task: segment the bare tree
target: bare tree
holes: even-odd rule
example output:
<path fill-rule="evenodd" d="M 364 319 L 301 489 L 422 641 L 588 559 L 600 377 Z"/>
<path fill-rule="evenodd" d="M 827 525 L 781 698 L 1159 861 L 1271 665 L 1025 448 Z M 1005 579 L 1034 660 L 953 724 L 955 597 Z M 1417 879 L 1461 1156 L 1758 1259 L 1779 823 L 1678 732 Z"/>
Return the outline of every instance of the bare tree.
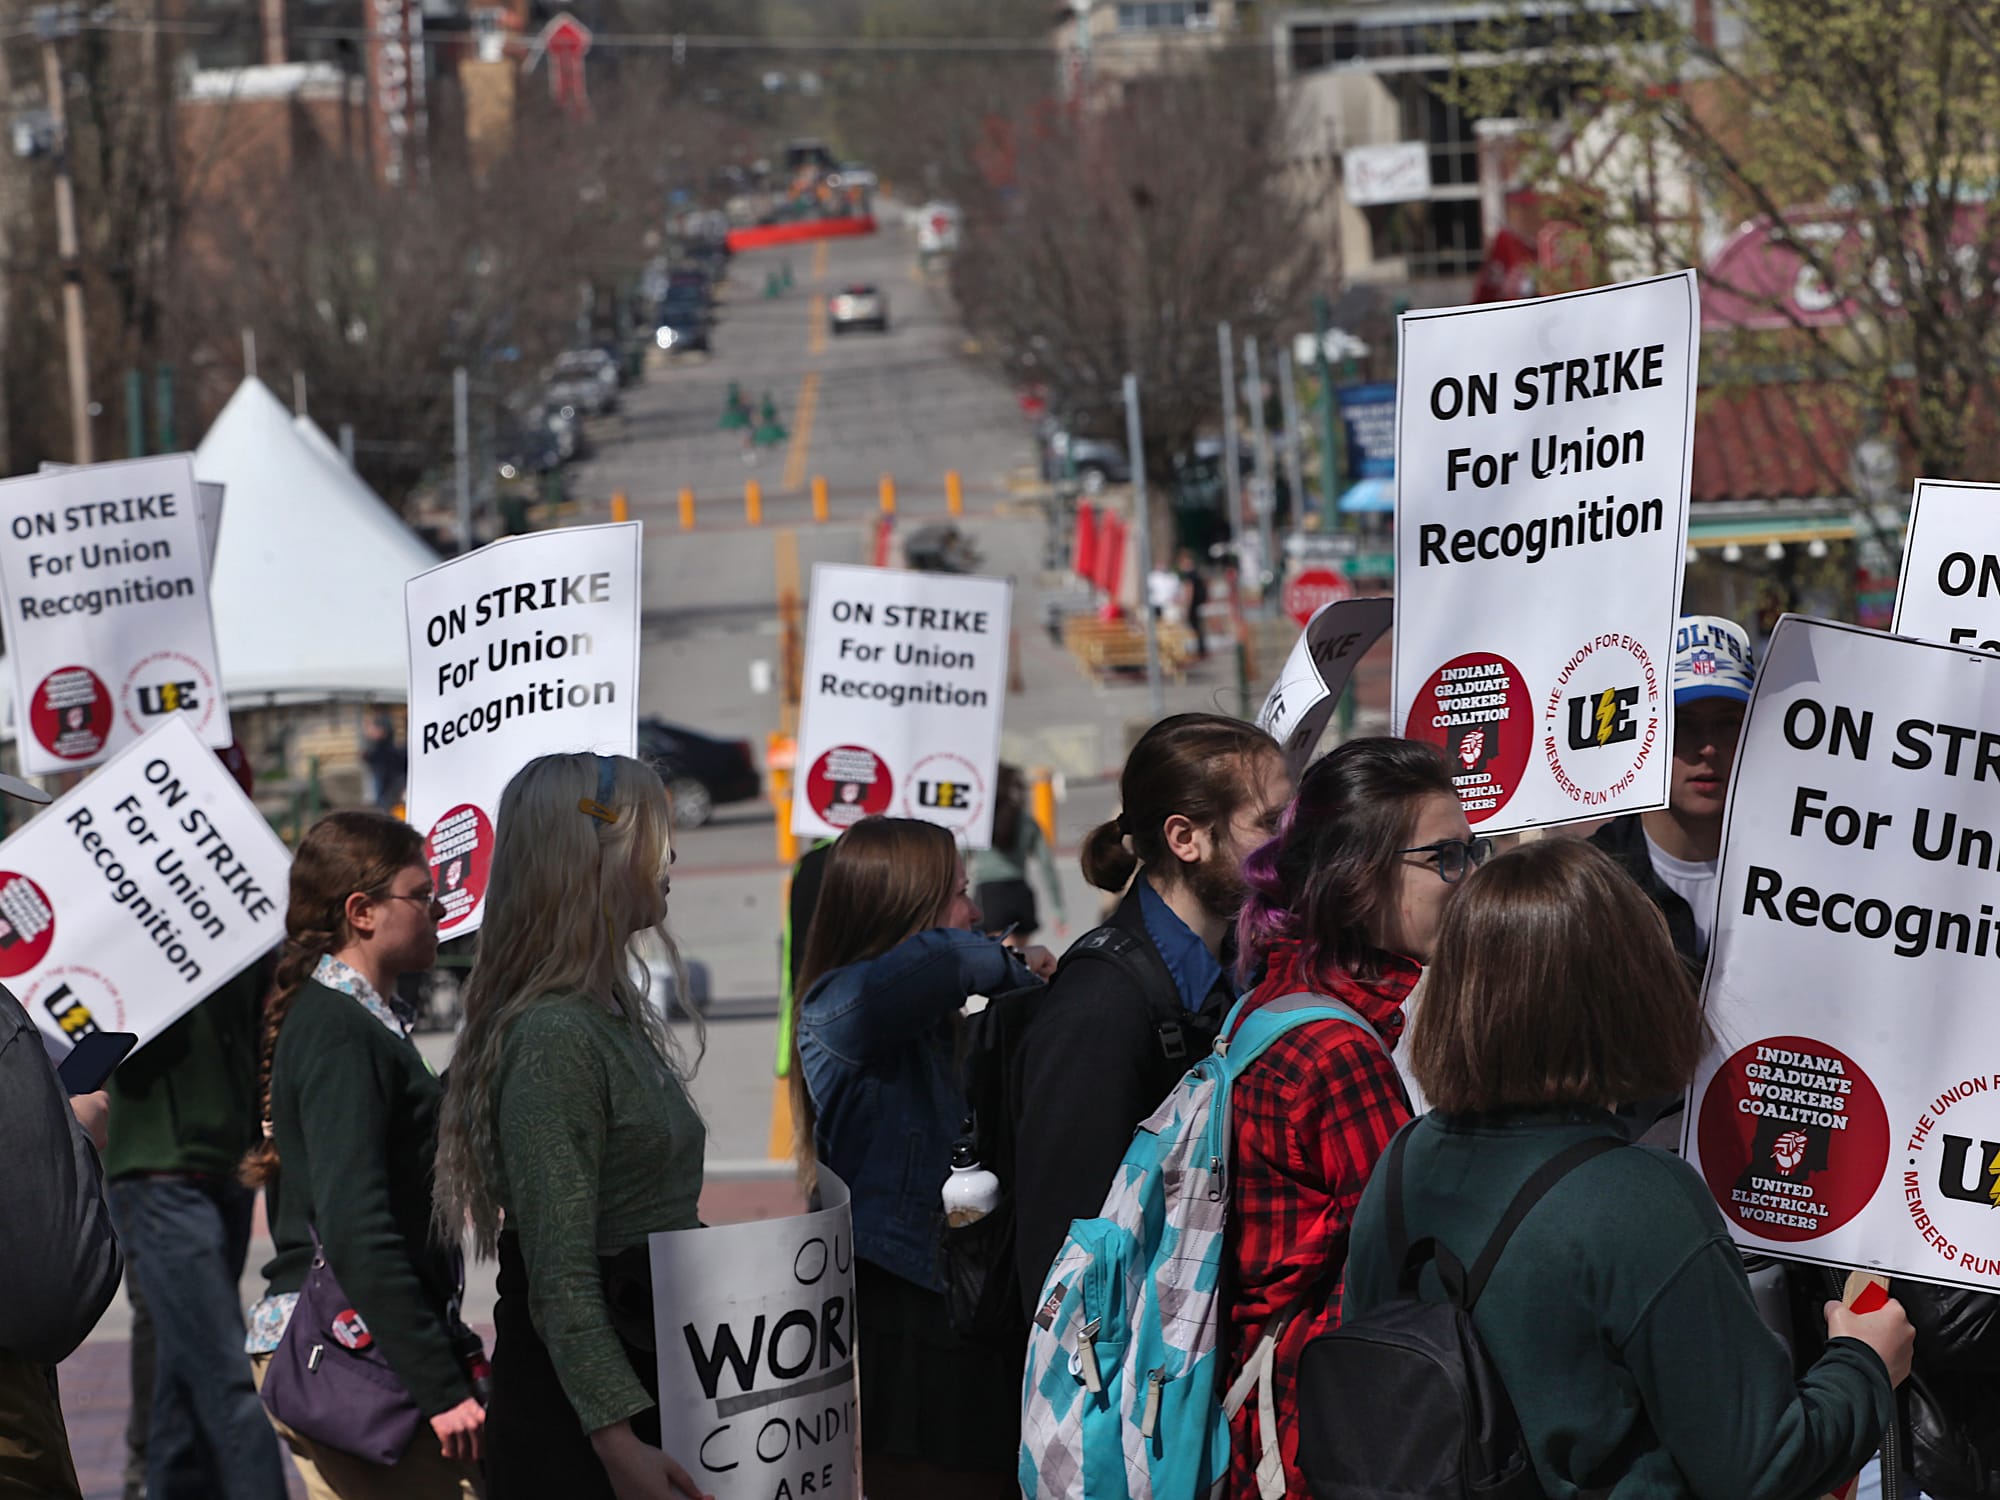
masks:
<path fill-rule="evenodd" d="M 954 285 L 970 326 L 990 342 L 1010 378 L 1046 387 L 1052 409 L 1080 428 L 1120 433 L 1119 390 L 1125 371 L 1139 374 L 1145 401 L 1148 471 L 1161 476 L 1221 410 L 1215 325 L 1227 318 L 1243 333 L 1269 336 L 1286 330 L 1301 306 L 1314 264 L 1301 239 L 1301 205 L 1283 186 L 1283 120 L 1262 70 L 1237 62 L 1220 62 L 1190 71 L 1135 81 L 1082 112 L 1048 104 L 1027 117 L 985 126 L 1005 173 L 968 206 L 968 226 L 954 268 Z"/>

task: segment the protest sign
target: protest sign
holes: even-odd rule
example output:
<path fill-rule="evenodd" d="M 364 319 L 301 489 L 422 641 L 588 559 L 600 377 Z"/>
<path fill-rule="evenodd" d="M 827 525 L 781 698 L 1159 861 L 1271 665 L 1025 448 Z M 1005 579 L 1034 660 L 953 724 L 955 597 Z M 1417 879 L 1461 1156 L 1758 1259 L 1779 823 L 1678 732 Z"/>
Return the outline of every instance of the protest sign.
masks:
<path fill-rule="evenodd" d="M 190 456 L 179 454 L 51 471 L 0 482 L 0 512 L 9 542 L 0 552 L 0 583 L 23 769 L 38 774 L 85 768 L 117 753 L 168 716 L 184 717 L 211 746 L 227 746 L 233 738 L 220 678 L 207 589 L 212 554 L 202 520 L 207 504 L 194 480 Z"/>
<path fill-rule="evenodd" d="M 1394 606 L 1392 598 L 1369 598 L 1338 601 L 1319 607 L 1300 635 L 1257 716 L 1258 725 L 1278 741 L 1294 778 L 1302 772 L 1337 706 L 1341 694 L 1361 658 L 1391 626 Z"/>
<path fill-rule="evenodd" d="M 1916 481 L 1892 623 L 1894 633 L 2000 653 L 2000 485 L 1920 479 Z"/>
<path fill-rule="evenodd" d="M 1988 1290 L 2000 1289 L 1993 1214 L 2000 1199 L 2000 1035 L 1990 1019 L 1993 975 L 2000 958 L 2000 679 L 1990 655 L 1787 615 L 1768 644 L 1732 773 L 1705 1003 L 1716 1041 L 1697 1072 L 1685 1117 L 1683 1156 L 1702 1173 L 1738 1244 L 1784 1257 Z"/>
<path fill-rule="evenodd" d="M 860 1500 L 853 1245 L 848 1188 L 822 1164 L 818 1173 L 820 1210 L 802 1215 L 649 1236 L 663 1448 L 690 1472 L 701 1491 L 722 1500 Z"/>
<path fill-rule="evenodd" d="M 967 848 L 984 849 L 990 842 L 1010 638 L 1012 586 L 1009 580 L 822 564 L 814 568 L 797 756 L 801 774 L 793 793 L 793 832 L 808 837 L 835 836 L 863 816 L 884 813 L 942 824 Z"/>
<path fill-rule="evenodd" d="M 199 518 L 205 551 L 207 577 L 212 578 L 226 488 L 223 483 L 197 480 L 196 485 Z M 52 473 L 74 472 L 81 466 L 44 460 L 38 465 L 38 471 L 45 474 Z"/>
<path fill-rule="evenodd" d="M 1346 473 L 1350 479 L 1394 477 L 1395 465 L 1396 385 L 1385 382 L 1336 388 L 1335 394 L 1344 426 Z"/>
<path fill-rule="evenodd" d="M 4 982 L 59 1051 L 93 1030 L 133 1032 L 142 1045 L 283 939 L 290 857 L 282 843 L 186 717 L 173 716 L 127 747 L 0 845 L 0 982 Z"/>
<path fill-rule="evenodd" d="M 1695 273 L 1690 272 L 1528 301 L 1409 313 L 1402 320 L 1397 435 L 1396 608 L 1392 723 L 1446 751 L 1469 822 L 1489 835 L 1664 806 L 1673 726 L 1669 671 L 1685 554 L 1699 323 Z"/>
<path fill-rule="evenodd" d="M 445 911 L 439 930 L 448 937 L 468 933 L 480 926 L 500 795 L 516 771 L 541 754 L 583 751 L 632 756 L 636 749 L 640 606 L 640 522 L 546 531 L 497 541 L 410 578 L 405 587 L 409 652 L 407 821 L 427 834 L 427 854 Z"/>

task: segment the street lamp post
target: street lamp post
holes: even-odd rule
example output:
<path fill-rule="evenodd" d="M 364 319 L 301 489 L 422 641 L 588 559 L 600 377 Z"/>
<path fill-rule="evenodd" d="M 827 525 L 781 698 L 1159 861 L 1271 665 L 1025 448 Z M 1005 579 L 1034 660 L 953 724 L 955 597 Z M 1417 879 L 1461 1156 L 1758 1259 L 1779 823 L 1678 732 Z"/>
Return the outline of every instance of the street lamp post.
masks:
<path fill-rule="evenodd" d="M 57 44 L 59 38 L 76 34 L 77 24 L 73 12 L 52 5 L 35 8 L 34 28 L 41 44 L 48 109 L 52 126 L 58 244 L 63 283 L 63 302 L 74 463 L 94 463 L 88 359 L 74 191 L 61 64 Z"/>

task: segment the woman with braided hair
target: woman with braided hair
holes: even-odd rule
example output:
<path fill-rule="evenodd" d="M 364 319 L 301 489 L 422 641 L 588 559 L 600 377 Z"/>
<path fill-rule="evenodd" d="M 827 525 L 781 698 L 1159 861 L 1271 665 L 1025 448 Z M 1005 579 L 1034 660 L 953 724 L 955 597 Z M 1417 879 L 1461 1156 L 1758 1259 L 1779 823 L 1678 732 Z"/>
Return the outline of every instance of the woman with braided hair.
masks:
<path fill-rule="evenodd" d="M 435 1212 L 441 1232 L 455 1236 L 470 1226 L 478 1254 L 499 1257 L 493 1385 L 485 1469 L 488 1500 L 694 1500 L 700 1489 L 678 1458 L 661 1450 L 648 1235 L 697 1227 L 706 1131 L 684 1087 L 693 1065 L 679 1054 L 630 950 L 637 934 L 664 931 L 672 851 L 669 801 L 657 773 L 635 759 L 579 753 L 542 756 L 517 772 L 500 799 L 480 949 L 466 989 L 464 1028 L 453 1060 L 440 1133 Z"/>
<path fill-rule="evenodd" d="M 382 1466 L 304 1437 L 274 1418 L 315 1500 L 448 1500 L 479 1495 L 477 1466 L 484 1416 L 469 1374 L 480 1343 L 457 1319 L 461 1261 L 455 1240 L 432 1232 L 431 1184 L 441 1086 L 410 1038 L 413 1016 L 396 997 L 399 976 L 428 969 L 435 960 L 439 907 L 420 834 L 379 811 L 330 813 L 311 828 L 292 863 L 285 941 L 265 1017 L 260 1083 L 265 1140 L 244 1159 L 242 1180 L 265 1189 L 273 1249 L 267 1295 L 252 1308 L 247 1346 L 260 1389 L 315 1255 L 314 1237 L 358 1318 L 348 1336 L 375 1342 L 426 1420 L 397 1464 Z"/>

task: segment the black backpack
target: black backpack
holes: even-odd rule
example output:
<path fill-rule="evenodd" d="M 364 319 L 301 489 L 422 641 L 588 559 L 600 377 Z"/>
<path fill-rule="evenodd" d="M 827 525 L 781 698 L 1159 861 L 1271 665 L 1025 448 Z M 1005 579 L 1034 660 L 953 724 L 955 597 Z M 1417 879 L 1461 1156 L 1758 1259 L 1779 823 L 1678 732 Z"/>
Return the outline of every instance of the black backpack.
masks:
<path fill-rule="evenodd" d="M 1149 941 L 1108 924 L 1089 931 L 1069 947 L 1049 985 L 1036 984 L 990 998 L 985 1009 L 968 1019 L 962 1038 L 962 1080 L 971 1117 L 971 1134 L 981 1165 L 995 1173 L 1002 1186 L 999 1207 L 971 1225 L 942 1229 L 940 1259 L 950 1323 L 961 1333 L 1024 1341 L 1027 1329 L 1015 1252 L 1013 1187 L 1016 1167 L 1014 1122 L 1021 1106 L 1018 1061 L 1021 1044 L 1058 979 L 1076 963 L 1109 963 L 1124 973 L 1146 996 L 1163 1066 L 1177 1077 L 1205 1053 L 1209 1039 L 1189 1031 L 1190 1022 L 1171 974 Z"/>
<path fill-rule="evenodd" d="M 1536 1500 L 1543 1495 L 1513 1407 L 1473 1324 L 1472 1311 L 1514 1232 L 1541 1198 L 1576 1167 L 1625 1143 L 1604 1136 L 1576 1143 L 1541 1165 L 1516 1194 L 1469 1272 L 1445 1245 L 1431 1237 L 1409 1243 L 1403 1203 L 1403 1153 L 1412 1125 L 1398 1134 L 1383 1161 L 1390 1264 L 1399 1267 L 1397 1297 L 1307 1343 L 1298 1368 L 1299 1460 L 1315 1500 Z M 1445 1302 L 1420 1301 L 1417 1282 L 1426 1263 L 1434 1260 L 1448 1296 Z"/>

